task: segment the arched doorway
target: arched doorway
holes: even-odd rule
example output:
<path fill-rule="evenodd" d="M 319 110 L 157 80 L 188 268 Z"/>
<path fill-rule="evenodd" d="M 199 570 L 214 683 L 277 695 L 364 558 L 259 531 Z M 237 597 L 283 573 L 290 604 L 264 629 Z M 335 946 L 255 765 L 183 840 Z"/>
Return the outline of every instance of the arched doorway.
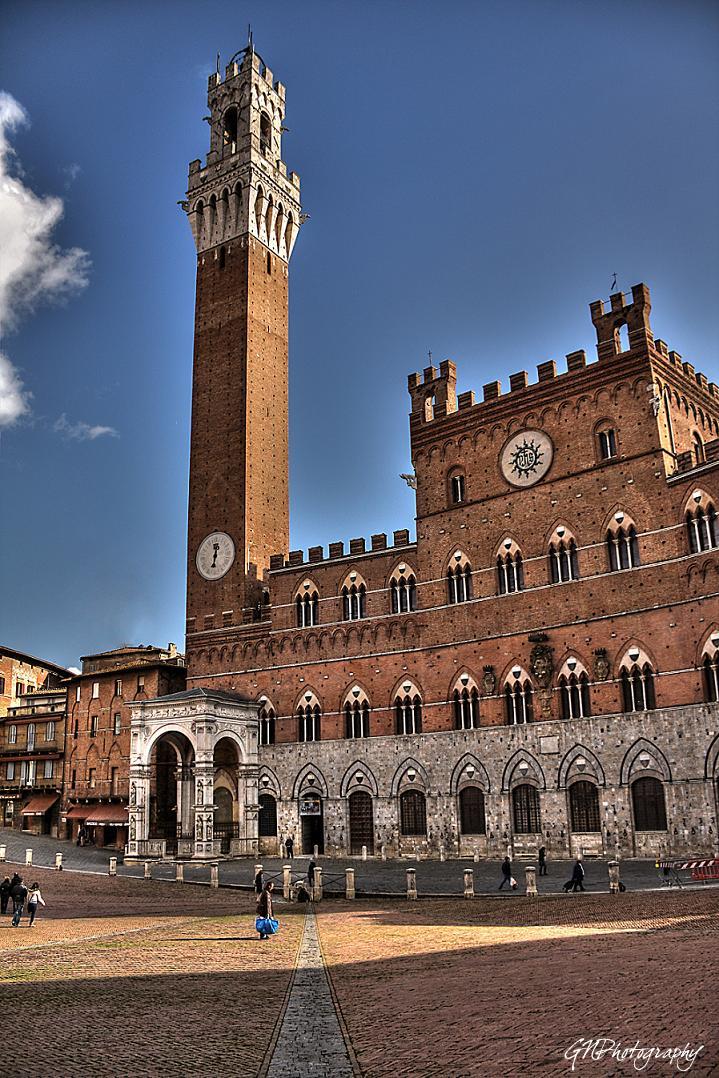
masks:
<path fill-rule="evenodd" d="M 178 838 L 192 838 L 194 822 L 192 814 L 193 798 L 192 766 L 194 759 L 194 751 L 188 737 L 178 732 L 174 732 L 161 737 L 153 747 L 150 760 L 149 838 L 164 839 L 166 853 L 173 855 L 177 853 Z"/>
<path fill-rule="evenodd" d="M 373 804 L 371 795 L 365 791 L 355 791 L 349 797 L 349 817 L 350 855 L 361 855 L 363 846 L 367 848 L 368 854 L 374 854 Z"/>
<path fill-rule="evenodd" d="M 240 807 L 238 803 L 238 772 L 240 761 L 238 748 L 233 740 L 225 737 L 220 739 L 215 746 L 213 755 L 214 773 L 214 839 L 219 845 L 219 853 L 230 854 L 232 847 L 232 842 L 240 837 Z"/>
<path fill-rule="evenodd" d="M 322 799 L 317 793 L 304 793 L 300 796 L 299 805 L 299 810 L 301 822 L 302 844 L 302 853 L 311 855 L 316 845 L 320 854 L 324 853 L 324 838 L 323 805 Z"/>

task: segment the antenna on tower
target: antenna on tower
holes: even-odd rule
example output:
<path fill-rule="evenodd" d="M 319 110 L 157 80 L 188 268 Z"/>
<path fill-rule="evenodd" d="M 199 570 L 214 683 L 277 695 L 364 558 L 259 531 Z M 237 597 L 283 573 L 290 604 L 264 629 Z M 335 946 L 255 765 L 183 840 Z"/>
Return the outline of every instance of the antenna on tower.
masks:
<path fill-rule="evenodd" d="M 218 51 L 216 55 L 216 72 L 219 77 L 221 70 L 220 56 L 220 52 Z"/>
<path fill-rule="evenodd" d="M 251 25 L 252 24 L 248 24 L 248 48 L 254 53 L 253 39 L 253 35 Z"/>

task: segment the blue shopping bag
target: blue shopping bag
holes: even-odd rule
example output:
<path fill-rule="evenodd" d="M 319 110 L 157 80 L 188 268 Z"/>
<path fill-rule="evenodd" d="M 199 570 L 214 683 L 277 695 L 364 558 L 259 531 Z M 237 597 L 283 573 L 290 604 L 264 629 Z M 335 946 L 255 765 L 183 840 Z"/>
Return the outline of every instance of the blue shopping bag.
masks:
<path fill-rule="evenodd" d="M 255 926 L 258 933 L 270 935 L 275 934 L 278 930 L 279 926 L 279 922 L 272 918 L 257 917 Z"/>

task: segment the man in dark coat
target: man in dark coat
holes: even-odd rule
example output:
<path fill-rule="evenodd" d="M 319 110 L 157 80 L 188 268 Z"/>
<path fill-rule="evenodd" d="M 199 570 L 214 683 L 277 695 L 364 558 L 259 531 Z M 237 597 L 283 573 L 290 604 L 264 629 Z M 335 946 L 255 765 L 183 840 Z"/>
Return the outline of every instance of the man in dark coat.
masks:
<path fill-rule="evenodd" d="M 314 858 L 311 858 L 307 870 L 307 876 L 311 895 L 314 896 L 315 873 L 316 865 Z"/>
<path fill-rule="evenodd" d="M 294 844 L 294 838 L 292 833 L 286 839 L 285 845 L 286 849 L 286 855 L 289 860 L 293 860 Z"/>
<path fill-rule="evenodd" d="M 547 876 L 546 853 L 546 846 L 541 846 L 538 853 L 539 871 L 539 876 Z"/>
<path fill-rule="evenodd" d="M 11 923 L 13 927 L 18 927 L 25 907 L 25 903 L 28 895 L 28 890 L 23 881 L 22 877 L 17 876 L 17 881 L 11 889 L 11 895 L 14 905 L 14 911 Z"/>
<path fill-rule="evenodd" d="M 498 889 L 502 889 L 506 883 L 511 887 L 512 867 L 509 856 L 505 856 L 501 866 L 502 874 L 503 877 Z"/>
<path fill-rule="evenodd" d="M 264 887 L 264 883 L 263 872 L 261 867 L 256 874 L 254 882 L 255 891 L 258 896 L 262 894 Z"/>
<path fill-rule="evenodd" d="M 584 892 L 583 880 L 585 875 L 585 871 L 580 858 L 577 858 L 574 865 L 572 876 L 572 892 L 576 893 L 578 889 Z"/>
<path fill-rule="evenodd" d="M 6 876 L 0 885 L 0 914 L 6 914 L 10 896 L 11 886 L 10 878 Z"/>

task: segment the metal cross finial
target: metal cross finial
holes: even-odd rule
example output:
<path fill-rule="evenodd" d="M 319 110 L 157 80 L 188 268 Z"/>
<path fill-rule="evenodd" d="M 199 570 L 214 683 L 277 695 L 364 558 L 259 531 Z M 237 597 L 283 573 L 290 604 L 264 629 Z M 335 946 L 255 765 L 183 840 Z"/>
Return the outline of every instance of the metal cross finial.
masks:
<path fill-rule="evenodd" d="M 432 358 L 432 353 L 430 349 L 428 352 L 428 359 L 431 366 Z"/>
<path fill-rule="evenodd" d="M 251 25 L 252 24 L 248 24 L 248 47 L 253 51 L 253 35 Z"/>
<path fill-rule="evenodd" d="M 616 271 L 613 275 L 613 277 L 612 282 L 610 286 L 610 292 L 612 292 L 616 289 L 617 285 L 617 276 Z"/>

